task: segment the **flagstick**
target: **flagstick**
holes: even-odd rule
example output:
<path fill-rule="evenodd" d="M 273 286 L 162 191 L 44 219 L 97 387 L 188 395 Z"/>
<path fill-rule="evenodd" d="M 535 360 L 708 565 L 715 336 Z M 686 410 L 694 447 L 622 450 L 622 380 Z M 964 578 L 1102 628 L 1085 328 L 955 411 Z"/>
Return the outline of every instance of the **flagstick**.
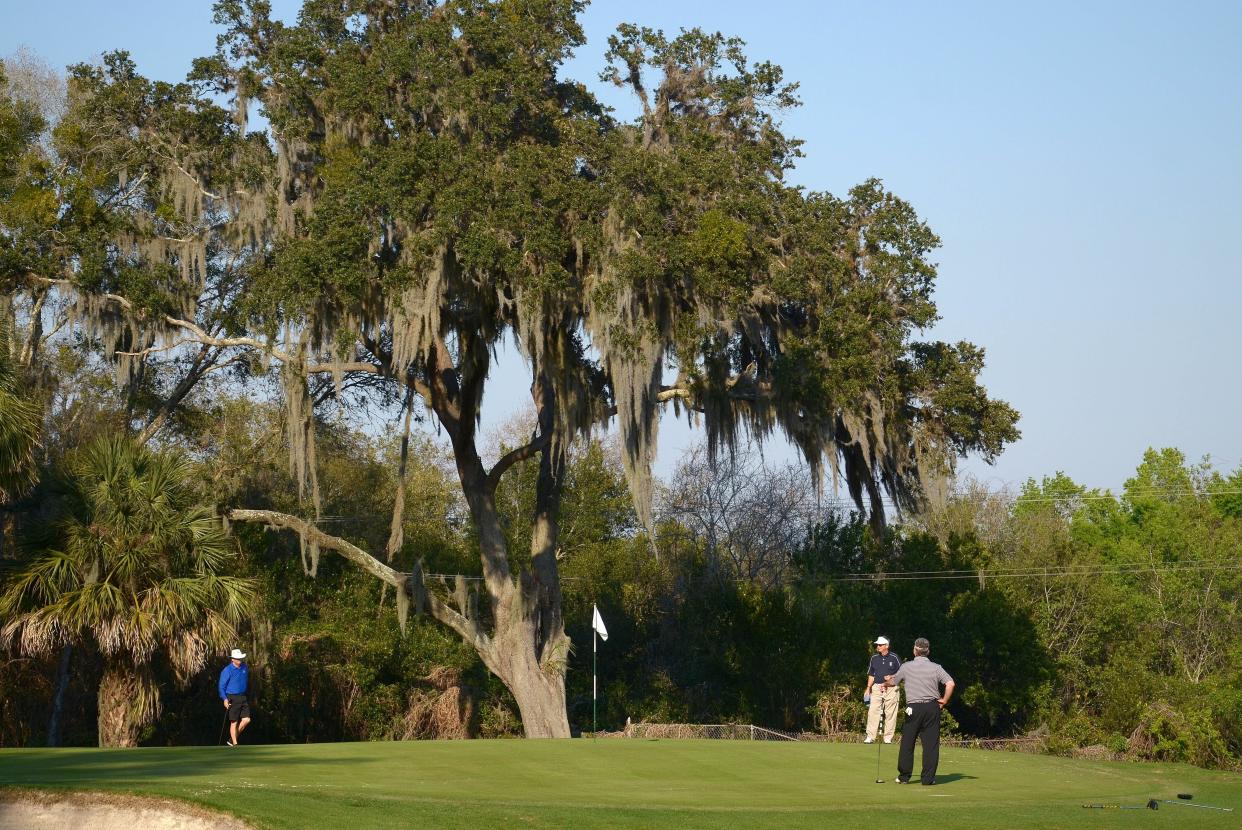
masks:
<path fill-rule="evenodd" d="M 593 737 L 593 741 L 596 740 L 596 734 L 597 730 L 596 721 L 597 676 L 597 633 L 593 618 L 592 625 L 593 651 L 593 727 L 592 731 Z"/>

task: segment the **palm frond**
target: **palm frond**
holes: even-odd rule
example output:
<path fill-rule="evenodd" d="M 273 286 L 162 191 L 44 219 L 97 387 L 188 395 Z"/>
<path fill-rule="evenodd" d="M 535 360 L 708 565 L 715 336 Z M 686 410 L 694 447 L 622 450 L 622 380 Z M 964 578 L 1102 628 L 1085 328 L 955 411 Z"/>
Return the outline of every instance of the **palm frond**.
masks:
<path fill-rule="evenodd" d="M 14 617 L 0 629 L 0 639 L 30 653 L 45 653 L 56 644 L 91 637 L 104 654 L 145 664 L 160 650 L 165 651 L 180 679 L 201 668 L 211 652 L 235 640 L 237 623 L 249 612 L 257 592 L 255 581 L 223 573 L 237 557 L 236 542 L 226 534 L 220 519 L 196 502 L 187 481 L 188 466 L 183 459 L 146 450 L 120 437 L 107 437 L 74 454 L 64 475 L 59 477 L 61 514 L 44 529 L 52 542 L 36 552 L 26 566 L 7 580 L 0 594 L 0 610 Z"/>
<path fill-rule="evenodd" d="M 0 503 L 10 501 L 26 492 L 34 483 L 37 477 L 35 458 L 41 424 L 41 410 L 37 404 L 19 394 L 16 382 L 8 365 L 7 339 L 0 334 Z"/>

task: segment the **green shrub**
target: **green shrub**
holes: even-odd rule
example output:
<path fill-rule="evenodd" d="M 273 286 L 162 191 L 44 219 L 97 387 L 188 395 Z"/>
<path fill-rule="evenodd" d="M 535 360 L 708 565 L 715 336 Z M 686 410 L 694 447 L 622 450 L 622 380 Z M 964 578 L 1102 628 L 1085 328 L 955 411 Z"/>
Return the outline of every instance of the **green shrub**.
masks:
<path fill-rule="evenodd" d="M 1165 702 L 1153 702 L 1146 706 L 1138 723 L 1127 743 L 1127 754 L 1143 760 L 1182 762 L 1207 767 L 1220 766 L 1228 762 L 1227 747 L 1213 721 L 1210 711 L 1200 706 L 1185 710 L 1180 710 Z"/>

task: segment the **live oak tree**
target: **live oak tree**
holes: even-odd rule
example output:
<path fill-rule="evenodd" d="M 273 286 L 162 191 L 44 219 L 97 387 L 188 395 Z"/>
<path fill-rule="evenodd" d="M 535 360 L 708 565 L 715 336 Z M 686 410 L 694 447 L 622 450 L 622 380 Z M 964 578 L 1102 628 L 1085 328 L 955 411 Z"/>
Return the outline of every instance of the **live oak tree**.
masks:
<path fill-rule="evenodd" d="M 57 133 L 72 210 L 62 213 L 91 229 L 52 271 L 29 272 L 25 283 L 75 293 L 80 322 L 136 379 L 159 363 L 180 360 L 176 382 L 144 429 L 149 438 L 208 370 L 279 378 L 288 413 L 291 459 L 306 505 L 300 516 L 231 505 L 227 517 L 296 531 L 312 572 L 321 549 L 332 549 L 395 588 L 402 622 L 412 604 L 457 632 L 513 693 L 528 736 L 567 736 L 564 672 L 568 655 L 556 554 L 567 455 L 574 440 L 609 422 L 620 432 L 625 473 L 641 523 L 650 526 L 651 470 L 661 409 L 670 407 L 703 424 L 712 456 L 779 431 L 798 446 L 817 478 L 831 472 L 879 525 L 886 497 L 901 509 L 918 507 L 966 452 L 992 457 L 1017 436 L 1016 413 L 977 384 L 984 354 L 972 344 L 918 343 L 914 335 L 934 321 L 932 252 L 939 242 L 910 206 L 869 180 L 842 198 L 805 191 L 786 182 L 800 144 L 782 133 L 775 114 L 798 101 L 776 65 L 748 63 L 739 41 L 692 30 L 675 37 L 627 25 L 610 38 L 604 80 L 632 91 L 642 115 L 620 122 L 581 84 L 559 77 L 561 64 L 583 41 L 577 0 L 307 0 L 295 26 L 274 21 L 264 0 L 222 0 L 214 9 L 222 31 L 217 54 L 197 61 L 188 84 L 149 83 L 121 53 L 71 73 L 70 110 Z M 432 583 L 390 565 L 403 542 L 400 491 L 386 550 L 366 551 L 319 528 L 314 429 L 317 406 L 361 399 L 398 410 L 403 441 L 421 404 L 450 443 L 480 551 L 481 591 Z M 510 338 L 525 357 L 536 424 L 531 436 L 489 468 L 480 455 L 477 421 L 498 348 Z M 495 506 L 496 485 L 521 460 L 538 464 L 527 553 L 511 550 Z M 266 129 L 247 133 L 247 115 L 258 109 Z"/>

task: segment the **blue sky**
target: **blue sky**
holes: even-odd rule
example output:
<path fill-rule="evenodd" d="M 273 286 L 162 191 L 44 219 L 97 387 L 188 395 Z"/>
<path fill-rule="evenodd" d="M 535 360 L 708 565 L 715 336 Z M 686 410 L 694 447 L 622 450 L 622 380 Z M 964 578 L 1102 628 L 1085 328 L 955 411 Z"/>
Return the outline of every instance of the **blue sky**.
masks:
<path fill-rule="evenodd" d="M 804 106 L 785 115 L 786 130 L 806 140 L 806 154 L 793 179 L 811 189 L 838 193 L 872 175 L 913 204 L 943 238 L 937 296 L 942 318 L 931 337 L 970 340 L 988 349 L 987 387 L 1022 411 L 1023 438 L 992 467 L 970 460 L 963 467 L 995 488 L 1061 470 L 1087 485 L 1119 488 L 1148 446 L 1177 446 L 1193 458 L 1208 453 L 1226 469 L 1242 464 L 1242 378 L 1238 336 L 1242 292 L 1242 2 L 863 3 L 597 0 L 583 18 L 589 39 L 566 73 L 594 83 L 607 37 L 618 22 L 630 21 L 672 32 L 691 25 L 742 37 L 752 58 L 773 60 L 800 84 Z M 33 3 L 4 0 L 0 56 L 24 45 L 59 66 L 115 48 L 129 49 L 145 74 L 181 79 L 194 56 L 212 51 L 215 36 L 207 0 Z M 658 468 L 666 472 L 692 436 L 683 426 L 666 423 Z M 292 17 L 297 2 L 273 0 L 278 15 Z M 505 416 L 500 404 L 487 413 L 492 422 Z M 782 459 L 789 451 L 778 445 L 768 451 Z M 624 105 L 610 89 L 605 100 Z"/>

